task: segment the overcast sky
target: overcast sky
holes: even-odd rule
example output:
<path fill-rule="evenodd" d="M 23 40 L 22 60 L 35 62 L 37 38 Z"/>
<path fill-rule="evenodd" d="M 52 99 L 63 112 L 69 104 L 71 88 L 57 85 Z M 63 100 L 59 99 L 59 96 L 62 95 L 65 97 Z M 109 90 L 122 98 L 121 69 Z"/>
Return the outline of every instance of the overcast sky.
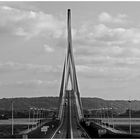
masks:
<path fill-rule="evenodd" d="M 136 99 L 140 100 L 140 2 L 0 2 L 0 98 L 7 97 L 23 97 L 46 96 L 59 96 L 60 85 L 62 74 L 62 69 L 66 52 L 67 44 L 66 24 L 67 8 L 72 9 L 72 33 L 74 54 L 78 80 L 81 96 L 88 97 L 100 97 L 106 99 Z"/>

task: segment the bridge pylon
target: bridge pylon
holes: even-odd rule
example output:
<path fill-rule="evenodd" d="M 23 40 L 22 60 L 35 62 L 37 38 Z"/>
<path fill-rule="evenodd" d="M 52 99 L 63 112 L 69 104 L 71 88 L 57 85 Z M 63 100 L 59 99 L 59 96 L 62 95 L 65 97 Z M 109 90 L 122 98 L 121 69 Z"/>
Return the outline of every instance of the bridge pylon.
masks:
<path fill-rule="evenodd" d="M 80 120 L 83 119 L 83 114 L 82 105 L 81 101 L 80 94 L 78 87 L 78 83 L 76 74 L 76 70 L 75 65 L 73 51 L 72 47 L 72 43 L 71 26 L 71 11 L 72 10 L 68 9 L 67 16 L 67 33 L 68 33 L 67 37 L 68 43 L 67 51 L 64 63 L 62 78 L 60 90 L 59 105 L 58 119 L 59 117 L 60 121 L 63 116 L 63 110 L 67 100 L 66 97 L 66 93 L 68 90 L 70 90 L 74 93 L 75 101 L 76 106 L 77 110 L 78 119 Z M 71 88 L 72 89 L 68 89 L 70 88 L 69 86 L 71 86 Z M 69 85 L 70 83 L 71 85 Z"/>

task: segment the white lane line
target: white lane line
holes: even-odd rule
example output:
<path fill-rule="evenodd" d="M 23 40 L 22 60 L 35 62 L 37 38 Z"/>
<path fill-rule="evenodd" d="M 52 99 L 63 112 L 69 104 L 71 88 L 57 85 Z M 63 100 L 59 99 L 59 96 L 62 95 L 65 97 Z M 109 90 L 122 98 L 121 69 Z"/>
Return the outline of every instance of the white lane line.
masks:
<path fill-rule="evenodd" d="M 53 139 L 54 138 L 57 132 L 61 127 L 62 125 L 62 120 L 61 123 L 54 133 L 52 137 L 50 138 Z"/>
<path fill-rule="evenodd" d="M 63 123 L 64 118 L 63 116 L 61 122 L 59 126 L 56 130 L 51 138 L 52 140 L 54 138 L 57 132 L 61 127 Z M 64 116 L 64 111 L 63 114 Z"/>
<path fill-rule="evenodd" d="M 73 133 L 72 129 L 71 116 L 71 97 L 70 100 L 70 123 L 71 133 L 71 137 L 73 140 Z M 70 96 L 69 95 L 69 97 L 70 97 Z"/>
<path fill-rule="evenodd" d="M 80 127 L 86 134 L 89 139 L 90 139 L 90 137 L 84 128 L 82 127 L 80 123 L 78 123 Z"/>
<path fill-rule="evenodd" d="M 90 137 L 86 131 L 81 125 L 79 120 L 78 117 L 77 117 L 76 116 L 77 121 L 77 125 L 81 128 L 84 133 L 85 131 L 86 136 L 87 134 L 88 139 L 90 139 Z M 77 111 L 77 116 L 78 116 L 78 112 Z M 76 109 L 76 108 L 75 107 L 75 109 Z"/>

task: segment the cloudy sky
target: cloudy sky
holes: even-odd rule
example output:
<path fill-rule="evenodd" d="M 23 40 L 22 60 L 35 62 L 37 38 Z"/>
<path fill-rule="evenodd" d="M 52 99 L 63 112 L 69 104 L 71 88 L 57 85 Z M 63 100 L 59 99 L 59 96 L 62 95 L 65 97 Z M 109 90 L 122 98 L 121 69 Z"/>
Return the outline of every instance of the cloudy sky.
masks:
<path fill-rule="evenodd" d="M 7 97 L 21 97 L 44 96 L 59 96 L 60 85 L 62 74 L 62 69 L 67 47 L 66 20 L 67 8 L 72 9 L 72 31 L 74 55 L 79 85 L 81 96 L 88 97 L 100 97 L 106 99 L 140 99 L 140 17 L 140 2 L 0 2 L 0 98 Z"/>

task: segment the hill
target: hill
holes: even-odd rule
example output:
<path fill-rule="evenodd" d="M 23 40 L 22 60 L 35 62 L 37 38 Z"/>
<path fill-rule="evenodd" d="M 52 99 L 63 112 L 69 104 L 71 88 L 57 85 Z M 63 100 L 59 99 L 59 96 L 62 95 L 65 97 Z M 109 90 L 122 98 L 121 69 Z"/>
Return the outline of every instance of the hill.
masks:
<path fill-rule="evenodd" d="M 27 110 L 31 107 L 46 108 L 46 109 L 51 108 L 56 108 L 58 103 L 58 97 L 36 97 L 34 98 L 12 98 L 14 99 L 10 98 L 6 98 L 0 99 L 0 110 L 11 110 L 11 105 L 13 99 L 14 105 L 14 110 Z"/>
<path fill-rule="evenodd" d="M 27 110 L 31 107 L 46 108 L 57 108 L 58 106 L 58 97 L 34 97 L 32 98 L 13 98 L 14 104 L 14 109 L 17 110 Z M 82 98 L 82 102 L 84 110 L 85 109 L 97 109 L 102 108 L 113 107 L 118 113 L 122 113 L 126 111 L 129 107 L 129 105 L 128 101 L 124 100 L 106 100 L 99 98 Z M 0 99 L 0 110 L 11 110 L 11 106 L 12 98 L 2 98 L 4 99 Z M 132 110 L 140 110 L 140 101 L 132 101 L 131 106 L 132 106 Z"/>
<path fill-rule="evenodd" d="M 129 110 L 129 102 L 126 100 L 106 100 L 99 98 L 82 98 L 82 100 L 83 108 L 88 109 L 94 109 L 105 108 L 109 108 L 107 107 L 115 109 L 115 111 L 119 113 L 124 113 L 128 108 Z M 136 100 L 138 101 L 132 101 L 131 104 L 131 109 L 134 110 L 140 110 L 140 101 Z"/>

